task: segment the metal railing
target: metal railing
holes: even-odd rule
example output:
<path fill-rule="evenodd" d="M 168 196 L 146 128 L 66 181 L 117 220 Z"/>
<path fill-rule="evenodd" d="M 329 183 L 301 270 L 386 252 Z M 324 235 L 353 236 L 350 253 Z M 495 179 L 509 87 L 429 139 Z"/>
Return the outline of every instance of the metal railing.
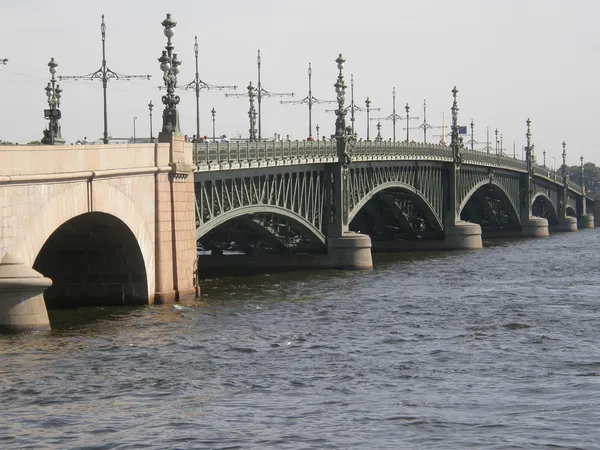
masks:
<path fill-rule="evenodd" d="M 266 141 L 259 142 L 239 141 L 223 143 L 195 143 L 193 150 L 194 163 L 199 171 L 230 169 L 234 168 L 317 163 L 337 162 L 337 152 L 336 141 L 286 141 L 282 142 Z M 452 161 L 451 147 L 433 144 L 380 141 L 360 141 L 356 141 L 351 156 L 354 161 L 387 160 L 421 160 Z M 527 172 L 527 165 L 525 161 L 504 155 L 493 154 L 482 151 L 463 148 L 461 152 L 463 163 L 512 170 L 520 172 Z M 564 184 L 562 175 L 545 167 L 533 164 L 533 175 L 545 178 L 558 184 Z M 581 187 L 570 181 L 569 188 L 581 193 Z"/>

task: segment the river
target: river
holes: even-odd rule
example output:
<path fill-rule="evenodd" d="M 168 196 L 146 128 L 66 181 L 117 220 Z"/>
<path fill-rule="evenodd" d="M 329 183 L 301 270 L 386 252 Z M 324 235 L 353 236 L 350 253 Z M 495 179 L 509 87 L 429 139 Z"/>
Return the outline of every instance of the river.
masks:
<path fill-rule="evenodd" d="M 536 448 L 600 448 L 600 230 L 586 230 L 539 240 L 498 241 L 482 250 L 381 256 L 376 258 L 373 272 L 324 271 L 270 274 L 204 281 L 201 301 L 187 300 L 185 304 L 130 308 L 93 308 L 52 312 L 53 332 L 0 337 L 0 449 L 267 449 Z"/>

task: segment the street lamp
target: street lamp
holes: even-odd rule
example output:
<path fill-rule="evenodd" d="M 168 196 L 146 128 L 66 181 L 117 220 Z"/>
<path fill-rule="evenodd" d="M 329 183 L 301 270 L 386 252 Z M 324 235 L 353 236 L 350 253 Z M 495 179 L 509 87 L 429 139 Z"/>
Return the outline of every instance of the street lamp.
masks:
<path fill-rule="evenodd" d="M 365 101 L 367 121 L 367 127 L 366 140 L 369 141 L 370 139 L 370 111 L 379 111 L 382 109 L 380 108 L 370 108 L 371 102 L 369 96 Z"/>
<path fill-rule="evenodd" d="M 313 104 L 326 103 L 337 103 L 334 101 L 322 101 L 316 98 L 312 94 L 312 69 L 311 64 L 309 61 L 308 74 L 308 96 L 303 99 L 299 101 L 280 101 L 281 104 L 307 104 L 309 112 L 309 119 L 308 136 L 312 138 L 312 108 Z"/>
<path fill-rule="evenodd" d="M 409 132 L 410 128 L 409 125 L 409 121 L 413 119 L 417 120 L 420 118 L 418 117 L 410 117 L 409 110 L 410 112 L 410 108 L 408 104 L 408 102 L 405 107 L 406 115 L 405 119 L 406 121 L 406 128 L 407 134 L 406 141 L 408 144 L 409 140 Z"/>
<path fill-rule="evenodd" d="M 211 111 L 212 119 L 212 140 L 214 143 L 216 139 L 215 134 L 215 119 L 216 111 L 214 107 L 213 107 Z"/>
<path fill-rule="evenodd" d="M 133 118 L 133 142 L 135 145 L 136 141 L 136 124 L 137 116 L 136 116 L 134 117 Z"/>
<path fill-rule="evenodd" d="M 104 15 L 102 15 L 101 29 L 102 43 L 102 65 L 98 70 L 90 74 L 79 76 L 60 76 L 59 81 L 71 79 L 75 80 L 80 79 L 91 79 L 89 80 L 99 79 L 102 81 L 103 89 L 103 105 L 104 119 L 103 142 L 104 144 L 108 144 L 107 111 L 107 82 L 111 79 L 117 80 L 122 79 L 127 80 L 139 78 L 144 79 L 150 79 L 152 75 L 126 75 L 117 73 L 109 69 L 107 66 L 105 51 L 106 27 L 104 20 Z"/>
<path fill-rule="evenodd" d="M 316 125 L 317 141 L 319 141 L 319 132 L 320 128 L 318 124 Z"/>
<path fill-rule="evenodd" d="M 474 151 L 474 142 L 475 144 L 474 135 L 474 123 L 473 118 L 470 123 L 471 135 L 470 143 L 471 147 L 471 151 Z"/>
<path fill-rule="evenodd" d="M 496 155 L 498 155 L 498 144 L 499 146 L 498 133 L 499 133 L 497 127 L 495 130 L 495 147 Z"/>
<path fill-rule="evenodd" d="M 52 57 L 48 65 L 51 76 L 51 79 L 45 88 L 49 109 L 44 109 L 44 117 L 49 120 L 48 129 L 43 131 L 44 136 L 41 140 L 41 143 L 47 145 L 61 144 L 65 142 L 61 135 L 61 128 L 59 122 L 60 117 L 61 119 L 60 102 L 62 91 L 55 78 L 57 64 Z"/>
<path fill-rule="evenodd" d="M 237 86 L 233 85 L 229 86 L 225 85 L 212 85 L 202 81 L 199 77 L 199 46 L 197 36 L 195 36 L 194 50 L 195 56 L 195 78 L 190 83 L 180 88 L 188 90 L 193 89 L 196 95 L 196 137 L 199 142 L 200 136 L 199 94 L 201 90 L 206 89 L 206 90 L 215 89 L 219 90 L 228 89 L 236 90 Z"/>
<path fill-rule="evenodd" d="M 545 169 L 546 165 L 546 152 L 547 151 L 543 150 L 543 166 Z"/>
<path fill-rule="evenodd" d="M 563 141 L 562 146 L 563 150 L 562 155 L 563 164 L 562 165 L 562 171 L 563 181 L 566 185 L 568 181 L 567 177 L 568 177 L 566 161 L 566 143 L 567 142 Z"/>
<path fill-rule="evenodd" d="M 377 118 L 373 118 L 373 120 L 392 120 L 393 126 L 393 141 L 395 144 L 396 140 L 396 122 L 397 120 L 401 120 L 405 119 L 396 114 L 396 91 L 394 86 L 393 89 L 393 107 L 392 114 L 386 117 Z M 407 123 L 408 125 L 408 121 L 407 119 Z"/>
<path fill-rule="evenodd" d="M 151 100 L 148 105 L 149 110 L 149 114 L 150 132 L 150 142 L 153 142 L 153 128 L 152 111 L 154 106 Z"/>
<path fill-rule="evenodd" d="M 256 89 L 257 93 L 258 105 L 258 141 L 261 141 L 261 105 L 263 96 L 290 96 L 292 97 L 296 94 L 292 93 L 276 93 L 270 92 L 262 88 L 261 79 L 261 60 L 260 50 L 258 50 L 257 60 L 258 80 L 258 84 Z"/>
<path fill-rule="evenodd" d="M 162 101 L 165 106 L 163 111 L 162 132 L 171 133 L 180 133 L 179 112 L 176 107 L 180 101 L 180 97 L 174 94 L 177 83 L 177 75 L 179 72 L 178 66 L 182 63 L 177 58 L 177 54 L 173 52 L 174 48 L 171 42 L 174 32 L 173 28 L 178 24 L 171 19 L 171 14 L 167 13 L 166 18 L 161 24 L 164 28 L 164 33 L 167 38 L 166 50 L 163 50 L 160 58 L 158 58 L 163 75 L 163 80 L 168 93 L 162 97 Z"/>

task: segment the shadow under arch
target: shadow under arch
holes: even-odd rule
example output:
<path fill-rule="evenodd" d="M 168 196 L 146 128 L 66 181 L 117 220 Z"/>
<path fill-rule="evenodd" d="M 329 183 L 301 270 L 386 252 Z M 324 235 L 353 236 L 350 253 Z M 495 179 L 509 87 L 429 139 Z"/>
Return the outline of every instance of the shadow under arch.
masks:
<path fill-rule="evenodd" d="M 380 192 L 388 190 L 397 189 L 412 196 L 417 206 L 422 210 L 438 232 L 443 230 L 442 218 L 437 215 L 432 205 L 431 204 L 420 191 L 405 183 L 393 181 L 380 184 L 372 190 L 358 202 L 350 213 L 348 219 L 348 223 L 351 223 L 363 207 L 374 197 Z"/>
<path fill-rule="evenodd" d="M 326 238 L 324 234 L 308 220 L 289 210 L 281 207 L 269 205 L 252 205 L 238 208 L 224 213 L 216 217 L 200 227 L 196 231 L 196 239 L 200 240 L 210 232 L 226 224 L 226 223 L 245 216 L 264 215 L 273 215 L 281 218 L 286 222 L 291 224 L 300 231 L 316 241 L 325 248 L 326 246 Z"/>
<path fill-rule="evenodd" d="M 510 215 L 520 224 L 520 220 L 518 210 L 503 187 L 499 184 L 493 181 L 491 183 L 489 180 L 485 180 L 478 183 L 472 187 L 470 191 L 466 194 L 464 199 L 463 199 L 459 208 L 459 214 L 461 214 L 466 205 L 476 192 L 480 191 L 481 187 L 490 186 L 502 197 L 503 201 L 510 205 Z"/>
<path fill-rule="evenodd" d="M 485 180 L 475 185 L 468 193 L 462 201 L 459 210 L 461 220 L 479 224 L 484 234 L 491 233 L 510 233 L 520 231 L 520 217 L 512 201 L 502 186 L 496 183 Z"/>
<path fill-rule="evenodd" d="M 574 208 L 570 206 L 567 206 L 566 211 L 566 215 L 570 217 L 577 217 L 577 214 Z"/>
<path fill-rule="evenodd" d="M 552 202 L 545 194 L 541 193 L 536 193 L 532 199 L 531 210 L 532 215 L 534 216 L 546 218 L 548 221 L 549 225 L 558 225 L 558 218 L 556 208 Z"/>
<path fill-rule="evenodd" d="M 47 307 L 51 309 L 85 306 L 104 305 L 147 304 L 149 291 L 145 264 L 139 244 L 134 234 L 122 220 L 110 214 L 99 212 L 89 212 L 77 216 L 60 225 L 50 236 L 43 245 L 38 254 L 33 265 L 34 269 L 52 279 L 53 284 L 44 294 Z"/>

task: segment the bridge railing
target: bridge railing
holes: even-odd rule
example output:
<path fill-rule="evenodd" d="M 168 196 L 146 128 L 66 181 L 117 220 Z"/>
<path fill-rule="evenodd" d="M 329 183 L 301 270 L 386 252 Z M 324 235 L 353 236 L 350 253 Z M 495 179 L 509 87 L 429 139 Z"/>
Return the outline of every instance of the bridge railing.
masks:
<path fill-rule="evenodd" d="M 245 167 L 256 167 L 305 163 L 329 163 L 337 160 L 337 149 L 335 141 L 319 141 L 286 141 L 282 142 L 266 141 L 259 142 L 239 141 L 223 143 L 194 143 L 194 162 L 199 170 L 218 170 Z M 350 156 L 356 161 L 385 160 L 394 159 L 409 160 L 430 159 L 440 161 L 451 161 L 452 155 L 450 146 L 410 142 L 368 141 L 359 140 L 355 144 Z M 463 163 L 527 172 L 527 165 L 525 161 L 508 156 L 492 154 L 482 151 L 462 148 Z M 564 183 L 562 175 L 543 166 L 533 165 L 534 175 L 562 184 Z M 580 192 L 582 188 L 569 181 L 569 187 Z"/>
<path fill-rule="evenodd" d="M 316 142 L 298 141 L 279 142 L 267 141 L 258 142 L 238 141 L 223 143 L 200 143 L 194 144 L 194 163 L 199 167 L 223 164 L 252 164 L 252 162 L 264 162 L 268 166 L 270 162 L 274 164 L 296 163 L 300 160 L 307 162 L 332 162 L 337 154 L 335 142 L 323 141 Z"/>
<path fill-rule="evenodd" d="M 351 155 L 354 160 L 398 159 L 434 159 L 446 161 L 451 161 L 452 154 L 449 147 L 433 144 L 427 144 L 411 142 L 409 143 L 404 142 L 378 141 L 357 141 Z"/>
<path fill-rule="evenodd" d="M 463 162 L 466 163 L 503 168 L 524 172 L 528 171 L 526 162 L 509 156 L 492 154 L 484 151 L 476 150 L 464 149 L 462 150 Z"/>

